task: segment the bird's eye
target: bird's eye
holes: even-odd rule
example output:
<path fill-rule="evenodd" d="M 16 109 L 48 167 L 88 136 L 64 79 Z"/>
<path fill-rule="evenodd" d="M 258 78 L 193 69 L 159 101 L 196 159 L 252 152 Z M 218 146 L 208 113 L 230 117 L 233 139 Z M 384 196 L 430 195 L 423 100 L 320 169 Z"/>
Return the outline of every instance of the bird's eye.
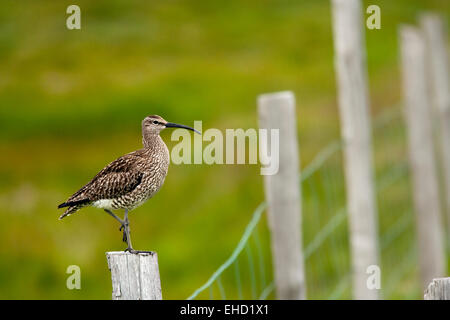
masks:
<path fill-rule="evenodd" d="M 153 124 L 158 124 L 159 122 L 155 120 L 154 122 L 153 120 Z"/>

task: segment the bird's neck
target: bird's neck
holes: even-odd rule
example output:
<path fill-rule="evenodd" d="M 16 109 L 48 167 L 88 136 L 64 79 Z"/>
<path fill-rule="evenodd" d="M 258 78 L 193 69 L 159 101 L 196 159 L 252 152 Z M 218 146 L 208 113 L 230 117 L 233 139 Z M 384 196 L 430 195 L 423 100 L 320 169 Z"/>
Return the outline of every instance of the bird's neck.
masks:
<path fill-rule="evenodd" d="M 144 152 L 148 155 L 155 155 L 159 157 L 159 158 L 166 164 L 160 167 L 167 172 L 167 168 L 170 160 L 169 152 L 168 148 L 162 139 L 159 135 L 151 135 L 153 136 L 143 137 Z"/>
<path fill-rule="evenodd" d="M 148 134 L 143 136 L 143 143 L 144 149 L 153 149 L 161 147 L 162 145 L 165 146 L 165 145 L 162 139 L 159 134 Z"/>

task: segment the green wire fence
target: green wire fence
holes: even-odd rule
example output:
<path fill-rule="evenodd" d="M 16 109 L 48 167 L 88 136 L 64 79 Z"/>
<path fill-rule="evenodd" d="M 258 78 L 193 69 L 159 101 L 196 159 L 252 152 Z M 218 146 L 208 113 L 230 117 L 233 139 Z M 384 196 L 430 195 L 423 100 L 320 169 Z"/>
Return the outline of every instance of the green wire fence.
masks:
<path fill-rule="evenodd" d="M 302 218 L 306 284 L 308 299 L 351 299 L 351 269 L 346 206 L 345 205 L 345 186 L 341 151 L 343 144 L 339 141 L 334 141 L 321 150 L 316 156 L 302 171 L 300 179 L 302 186 Z M 412 298 L 420 296 L 420 286 L 417 273 L 415 234 L 411 204 L 411 195 L 404 128 L 399 107 L 392 107 L 374 119 L 373 138 L 376 178 L 379 229 L 379 243 L 381 259 L 382 281 L 381 298 Z M 265 220 L 261 218 L 266 208 L 266 203 L 262 202 L 255 210 L 239 242 L 227 260 L 211 275 L 207 281 L 190 295 L 187 299 L 273 299 L 275 286 L 272 275 L 269 234 Z"/>

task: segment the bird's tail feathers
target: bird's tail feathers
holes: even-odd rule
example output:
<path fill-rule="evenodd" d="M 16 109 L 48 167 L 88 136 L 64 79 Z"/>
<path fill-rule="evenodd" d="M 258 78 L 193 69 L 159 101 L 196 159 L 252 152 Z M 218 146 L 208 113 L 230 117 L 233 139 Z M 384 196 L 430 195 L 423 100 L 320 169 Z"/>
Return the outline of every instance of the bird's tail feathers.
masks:
<path fill-rule="evenodd" d="M 70 200 L 66 202 L 62 203 L 59 206 L 58 204 L 58 208 L 61 208 L 75 206 L 83 204 L 86 204 L 90 202 L 90 200 L 88 199 L 83 199 L 79 200 L 74 200 L 70 201 Z"/>
<path fill-rule="evenodd" d="M 68 207 L 66 211 L 59 217 L 59 221 L 60 220 L 74 213 L 83 207 L 87 205 L 91 202 L 89 199 L 81 199 L 83 200 L 72 201 L 68 201 L 59 205 L 58 208 L 61 208 Z"/>

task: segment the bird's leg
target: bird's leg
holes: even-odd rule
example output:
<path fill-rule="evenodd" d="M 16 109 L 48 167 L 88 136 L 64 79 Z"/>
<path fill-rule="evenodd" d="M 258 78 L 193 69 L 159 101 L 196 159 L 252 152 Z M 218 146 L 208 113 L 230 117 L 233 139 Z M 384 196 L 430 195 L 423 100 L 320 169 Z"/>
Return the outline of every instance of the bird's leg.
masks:
<path fill-rule="evenodd" d="M 124 219 L 124 237 L 126 234 L 126 241 L 128 246 L 125 250 L 125 252 L 129 252 L 135 254 L 144 253 L 149 254 L 153 254 L 153 252 L 147 251 L 134 250 L 132 246 L 130 234 L 129 222 L 128 217 L 128 210 L 125 210 Z"/>
<path fill-rule="evenodd" d="M 116 215 L 114 213 L 107 209 L 104 209 L 105 213 L 106 212 L 118 221 L 122 226 L 121 228 L 122 228 L 125 222 L 125 221 L 121 219 Z"/>
<path fill-rule="evenodd" d="M 119 231 L 122 231 L 123 228 L 123 242 L 127 242 L 127 235 L 125 229 L 126 229 L 125 226 L 127 222 L 126 220 L 123 220 L 119 218 L 119 217 L 109 210 L 108 209 L 104 209 L 105 213 L 106 212 L 118 221 L 121 225 L 121 228 L 120 226 Z"/>
<path fill-rule="evenodd" d="M 125 209 L 124 220 L 125 225 L 124 230 L 124 237 L 126 237 L 127 247 L 125 250 L 127 252 L 134 253 L 138 253 L 138 251 L 134 250 L 132 247 L 131 239 L 130 234 L 129 222 L 128 217 L 128 211 L 129 210 Z"/>

